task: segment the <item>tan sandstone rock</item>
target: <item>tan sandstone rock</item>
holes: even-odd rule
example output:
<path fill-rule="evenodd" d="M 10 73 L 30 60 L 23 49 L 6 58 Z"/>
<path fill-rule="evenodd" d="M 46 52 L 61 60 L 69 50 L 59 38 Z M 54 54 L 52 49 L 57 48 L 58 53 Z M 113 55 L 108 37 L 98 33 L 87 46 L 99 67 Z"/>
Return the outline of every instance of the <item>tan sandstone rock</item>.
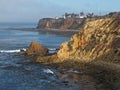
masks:
<path fill-rule="evenodd" d="M 35 55 L 44 56 L 48 54 L 48 49 L 43 47 L 42 45 L 36 42 L 32 42 L 29 47 L 26 51 L 25 54 L 28 55 Z"/>
<path fill-rule="evenodd" d="M 57 54 L 58 58 L 65 59 L 69 58 L 78 59 L 86 61 L 97 60 L 107 60 L 116 61 L 116 62 L 120 61 L 120 18 L 118 17 L 114 18 L 110 18 L 100 19 L 93 21 L 91 21 L 87 22 L 83 29 L 77 34 L 74 35 L 70 40 L 66 42 L 61 44 L 60 49 Z M 120 14 L 119 15 L 120 17 Z"/>

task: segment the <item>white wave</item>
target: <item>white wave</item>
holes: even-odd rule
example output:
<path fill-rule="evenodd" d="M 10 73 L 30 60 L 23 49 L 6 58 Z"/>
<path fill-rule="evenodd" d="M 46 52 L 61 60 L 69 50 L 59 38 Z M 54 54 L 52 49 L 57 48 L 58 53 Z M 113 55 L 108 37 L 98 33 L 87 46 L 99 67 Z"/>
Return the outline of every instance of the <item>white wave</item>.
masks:
<path fill-rule="evenodd" d="M 74 73 L 78 74 L 83 73 L 78 71 L 71 69 L 66 72 L 70 73 Z"/>
<path fill-rule="evenodd" d="M 18 53 L 19 52 L 26 51 L 26 49 L 24 48 L 20 49 L 14 50 L 0 50 L 0 53 Z"/>
<path fill-rule="evenodd" d="M 20 51 L 27 51 L 25 50 L 27 49 L 24 48 L 20 49 Z"/>
<path fill-rule="evenodd" d="M 54 72 L 52 70 L 48 69 L 43 69 L 43 72 L 50 74 L 54 74 Z"/>
<path fill-rule="evenodd" d="M 56 51 L 58 49 L 54 48 L 47 48 L 51 51 Z"/>
<path fill-rule="evenodd" d="M 55 53 L 59 50 L 56 48 L 47 48 L 49 49 L 49 53 Z"/>

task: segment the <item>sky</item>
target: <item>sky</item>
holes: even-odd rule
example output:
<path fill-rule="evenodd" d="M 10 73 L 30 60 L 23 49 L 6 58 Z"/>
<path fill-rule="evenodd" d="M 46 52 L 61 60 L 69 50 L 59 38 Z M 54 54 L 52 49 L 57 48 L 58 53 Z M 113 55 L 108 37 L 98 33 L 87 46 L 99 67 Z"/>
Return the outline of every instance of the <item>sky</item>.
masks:
<path fill-rule="evenodd" d="M 48 17 L 52 18 L 57 17 L 62 17 L 62 16 L 65 12 L 70 13 L 78 13 L 82 12 L 82 11 L 86 13 L 91 12 L 95 13 L 96 14 L 101 14 L 99 15 L 105 14 L 111 12 L 120 11 L 120 0 L 0 0 L 0 22 L 38 22 L 39 19 Z"/>

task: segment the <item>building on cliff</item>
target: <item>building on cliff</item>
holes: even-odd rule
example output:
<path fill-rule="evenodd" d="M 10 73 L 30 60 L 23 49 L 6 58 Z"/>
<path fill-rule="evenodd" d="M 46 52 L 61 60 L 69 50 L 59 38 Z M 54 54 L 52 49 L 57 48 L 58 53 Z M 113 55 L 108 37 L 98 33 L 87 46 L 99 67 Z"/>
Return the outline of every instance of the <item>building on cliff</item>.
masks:
<path fill-rule="evenodd" d="M 80 12 L 79 17 L 80 18 L 85 18 L 85 16 L 83 12 Z"/>
<path fill-rule="evenodd" d="M 71 14 L 66 13 L 63 15 L 64 19 L 71 18 L 85 18 L 85 16 L 83 12 L 80 12 L 80 14 L 70 13 Z"/>

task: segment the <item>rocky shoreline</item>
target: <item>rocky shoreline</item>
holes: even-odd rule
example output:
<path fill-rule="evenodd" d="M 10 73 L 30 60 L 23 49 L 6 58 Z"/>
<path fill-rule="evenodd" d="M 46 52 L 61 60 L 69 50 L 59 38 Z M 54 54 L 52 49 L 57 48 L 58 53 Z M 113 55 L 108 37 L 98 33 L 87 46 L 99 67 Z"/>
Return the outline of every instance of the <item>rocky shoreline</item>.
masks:
<path fill-rule="evenodd" d="M 53 29 L 36 29 L 34 30 L 41 33 L 50 34 L 59 35 L 67 37 L 70 37 L 75 34 L 79 32 L 79 30 L 67 30 Z"/>
<path fill-rule="evenodd" d="M 68 69 L 73 68 L 71 69 L 76 70 L 85 74 L 89 75 L 94 78 L 94 81 L 95 79 L 97 86 L 96 84 L 97 89 L 94 90 L 101 90 L 101 89 L 101 87 L 105 89 L 102 89 L 103 90 L 119 90 L 120 88 L 120 42 L 120 14 L 119 14 L 115 17 L 111 17 L 102 19 L 98 19 L 93 21 L 90 21 L 86 22 L 85 26 L 76 34 L 72 36 L 70 40 L 60 45 L 60 50 L 54 54 L 50 54 L 45 50 L 44 52 L 44 47 L 41 47 L 43 46 L 37 44 L 37 47 L 33 45 L 35 48 L 34 48 L 30 46 L 27 51 L 32 50 L 28 53 L 33 53 L 29 55 L 36 56 L 35 61 L 41 63 L 45 65 L 49 65 L 55 67 L 60 70 Z M 44 55 L 41 55 L 41 53 L 44 53 Z M 36 48 L 39 46 L 40 48 Z M 37 52 L 37 56 L 36 54 Z"/>

